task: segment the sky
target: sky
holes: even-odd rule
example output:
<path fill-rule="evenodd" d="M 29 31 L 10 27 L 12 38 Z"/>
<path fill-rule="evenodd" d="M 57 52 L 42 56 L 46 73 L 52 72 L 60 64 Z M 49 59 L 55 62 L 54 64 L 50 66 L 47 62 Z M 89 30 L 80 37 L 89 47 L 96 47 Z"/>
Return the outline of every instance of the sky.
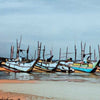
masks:
<path fill-rule="evenodd" d="M 46 53 L 50 53 L 49 52 L 51 49 L 56 60 L 59 56 L 59 48 L 62 48 L 62 56 L 66 56 L 63 54 L 67 51 L 66 50 L 67 45 L 69 48 L 69 52 L 73 53 L 73 54 L 68 55 L 73 57 L 74 56 L 74 45 L 76 44 L 78 52 L 78 58 L 80 58 L 80 48 L 81 40 L 84 44 L 86 41 L 86 51 L 88 52 L 89 45 L 93 46 L 92 47 L 92 52 L 95 48 L 98 57 L 98 44 L 100 44 L 100 1 L 98 0 L 0 0 L 0 51 L 0 56 L 6 57 L 10 57 L 10 49 L 11 45 L 14 45 L 15 49 L 15 53 L 16 51 L 16 39 L 20 40 L 20 36 L 22 36 L 22 39 L 21 48 L 27 49 L 28 45 L 30 46 L 30 55 L 32 56 L 34 55 L 34 51 L 37 50 L 37 41 L 43 42 L 42 43 L 42 49 L 45 44 L 46 48 Z"/>

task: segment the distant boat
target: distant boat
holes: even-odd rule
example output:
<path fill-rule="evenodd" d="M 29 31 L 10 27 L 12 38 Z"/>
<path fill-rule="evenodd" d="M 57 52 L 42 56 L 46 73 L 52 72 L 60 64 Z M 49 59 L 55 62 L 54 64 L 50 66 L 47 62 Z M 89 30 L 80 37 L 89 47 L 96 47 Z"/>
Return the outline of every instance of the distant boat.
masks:
<path fill-rule="evenodd" d="M 2 63 L 2 67 L 3 67 L 7 70 L 15 72 L 28 72 L 26 73 L 31 72 L 32 72 L 34 67 L 37 62 L 38 62 L 39 58 L 37 58 L 37 59 L 30 62 L 24 62 L 20 61 L 22 62 L 18 61 L 8 61 L 3 64 Z"/>
<path fill-rule="evenodd" d="M 69 65 L 69 67 L 74 69 L 75 70 L 89 73 L 94 73 L 97 69 L 99 67 L 100 61 L 100 60 L 97 62 L 92 62 L 90 67 L 89 64 L 80 64 L 80 65 L 76 63 L 76 64 Z"/>

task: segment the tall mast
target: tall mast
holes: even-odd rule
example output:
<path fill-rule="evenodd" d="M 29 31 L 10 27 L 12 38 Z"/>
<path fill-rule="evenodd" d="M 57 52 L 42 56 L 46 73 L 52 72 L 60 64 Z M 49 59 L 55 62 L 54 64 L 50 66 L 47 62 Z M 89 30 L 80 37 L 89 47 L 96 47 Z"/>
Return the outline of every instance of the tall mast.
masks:
<path fill-rule="evenodd" d="M 89 46 L 89 48 L 90 60 L 91 62 L 91 53 L 92 55 L 91 50 L 91 46 Z"/>
<path fill-rule="evenodd" d="M 41 51 L 41 47 L 42 43 L 39 43 L 39 40 L 38 42 L 38 57 L 40 57 Z"/>
<path fill-rule="evenodd" d="M 84 53 L 82 54 L 85 54 L 86 42 L 84 45 L 84 51 L 83 49 Z"/>
<path fill-rule="evenodd" d="M 81 44 L 81 59 L 83 62 L 83 52 L 82 41 Z"/>
<path fill-rule="evenodd" d="M 38 54 L 38 58 L 39 56 L 39 40 L 38 43 L 38 53 L 37 51 Z"/>
<path fill-rule="evenodd" d="M 45 60 L 45 46 L 44 44 L 43 55 L 43 60 Z"/>
<path fill-rule="evenodd" d="M 27 59 L 28 61 L 29 50 L 29 46 L 28 44 L 27 53 Z"/>
<path fill-rule="evenodd" d="M 41 47 L 42 43 L 40 43 L 40 47 L 38 48 L 40 48 L 39 53 L 39 58 L 41 55 Z"/>
<path fill-rule="evenodd" d="M 77 51 L 76 46 L 77 45 L 74 46 L 75 52 L 75 63 L 76 61 Z"/>
<path fill-rule="evenodd" d="M 20 36 L 20 40 L 19 44 L 17 38 L 16 41 L 17 48 L 16 46 L 17 49 L 16 52 L 17 50 L 16 54 L 16 58 L 20 57 L 19 56 L 20 49 L 22 38 L 22 36 Z"/>
<path fill-rule="evenodd" d="M 10 57 L 10 59 L 13 59 L 14 50 L 14 46 L 11 46 Z"/>
<path fill-rule="evenodd" d="M 61 49 L 60 47 L 59 54 L 59 62 L 61 59 Z"/>
<path fill-rule="evenodd" d="M 54 55 L 52 54 L 52 50 L 50 50 L 50 56 Z"/>
<path fill-rule="evenodd" d="M 96 58 L 96 53 L 94 48 L 94 61 L 98 60 Z"/>
<path fill-rule="evenodd" d="M 99 57 L 100 60 L 100 45 L 98 43 L 98 47 Z"/>
<path fill-rule="evenodd" d="M 17 48 L 16 53 L 16 58 L 20 57 L 19 56 L 19 49 L 18 40 L 16 38 L 16 50 Z"/>
<path fill-rule="evenodd" d="M 67 45 L 66 52 L 66 61 L 68 58 L 68 47 Z"/>
<path fill-rule="evenodd" d="M 34 61 L 36 58 L 36 49 L 34 55 Z"/>

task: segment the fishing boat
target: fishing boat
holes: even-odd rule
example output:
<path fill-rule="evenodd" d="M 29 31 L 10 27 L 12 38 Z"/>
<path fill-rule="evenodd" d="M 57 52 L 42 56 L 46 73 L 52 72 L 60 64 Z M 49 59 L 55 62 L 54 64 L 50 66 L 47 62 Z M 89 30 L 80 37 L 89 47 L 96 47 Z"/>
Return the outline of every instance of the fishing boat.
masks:
<path fill-rule="evenodd" d="M 17 48 L 16 52 L 17 50 L 16 55 L 16 59 L 13 58 L 14 50 L 14 46 L 11 46 L 10 59 L 11 60 L 6 61 L 1 63 L 2 67 L 9 71 L 18 72 L 32 72 L 35 65 L 38 61 L 40 58 L 41 57 L 37 57 L 37 59 L 35 60 L 30 61 L 28 58 L 29 49 L 29 45 L 27 49 L 28 50 L 24 50 L 20 48 L 21 46 L 21 42 L 22 38 L 21 36 L 20 41 L 19 43 L 18 40 L 16 42 L 17 44 Z M 27 53 L 27 57 L 24 61 L 22 58 L 20 54 L 20 53 L 24 54 L 22 53 L 25 52 Z"/>
<path fill-rule="evenodd" d="M 87 64 L 83 64 L 83 63 L 82 64 L 80 63 L 80 64 L 71 64 L 71 65 L 68 65 L 71 68 L 78 71 L 87 72 L 87 73 L 93 73 L 96 72 L 97 68 L 99 67 L 99 64 L 100 64 L 100 60 L 98 62 L 91 62 L 91 64 L 90 65 L 87 63 Z M 91 66 L 90 66 L 91 65 Z"/>
<path fill-rule="evenodd" d="M 41 71 L 44 72 L 42 71 L 49 72 L 65 72 L 69 71 L 69 68 L 65 66 L 68 64 L 66 62 L 66 65 L 64 65 L 65 63 L 62 64 L 62 61 L 60 64 L 60 61 L 53 62 L 41 61 L 37 63 L 36 64 L 34 68 L 35 68 L 36 71 L 36 69 Z M 73 72 L 75 70 L 71 68 L 70 71 L 71 72 Z"/>
<path fill-rule="evenodd" d="M 37 58 L 37 59 L 30 62 L 26 62 L 18 61 L 14 60 L 16 61 L 8 61 L 4 63 L 2 63 L 2 67 L 6 69 L 7 70 L 14 72 L 28 72 L 26 73 L 32 72 L 34 67 L 37 62 L 38 62 L 39 58 Z"/>
<path fill-rule="evenodd" d="M 52 72 L 53 69 L 58 66 L 57 63 L 53 63 L 44 61 L 40 62 L 39 62 L 35 65 L 34 70 L 37 70 L 38 72 L 42 71 L 40 72 Z"/>

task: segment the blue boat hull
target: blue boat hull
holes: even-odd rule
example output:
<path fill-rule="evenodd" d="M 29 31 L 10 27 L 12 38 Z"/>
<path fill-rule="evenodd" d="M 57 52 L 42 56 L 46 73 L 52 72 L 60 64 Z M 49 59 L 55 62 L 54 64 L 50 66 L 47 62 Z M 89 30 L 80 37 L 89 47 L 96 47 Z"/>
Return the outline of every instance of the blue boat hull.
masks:
<path fill-rule="evenodd" d="M 87 68 L 75 67 L 70 67 L 73 68 L 75 70 L 76 70 L 89 73 L 94 72 L 95 72 L 96 69 L 94 68 Z"/>

